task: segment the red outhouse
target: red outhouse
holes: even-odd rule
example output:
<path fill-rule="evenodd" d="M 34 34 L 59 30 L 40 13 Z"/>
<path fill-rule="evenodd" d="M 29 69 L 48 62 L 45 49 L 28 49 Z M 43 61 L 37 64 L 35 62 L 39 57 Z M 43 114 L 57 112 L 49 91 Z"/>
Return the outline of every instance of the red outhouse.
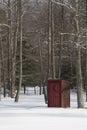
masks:
<path fill-rule="evenodd" d="M 47 93 L 48 97 L 48 107 L 70 107 L 70 83 L 68 81 L 55 79 L 51 79 L 49 80 L 48 81 Z"/>

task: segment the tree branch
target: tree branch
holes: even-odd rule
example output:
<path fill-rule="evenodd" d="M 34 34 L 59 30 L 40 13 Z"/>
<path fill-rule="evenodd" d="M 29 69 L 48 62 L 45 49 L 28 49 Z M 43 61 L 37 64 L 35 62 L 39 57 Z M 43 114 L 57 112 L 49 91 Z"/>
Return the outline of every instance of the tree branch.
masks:
<path fill-rule="evenodd" d="M 50 1 L 58 5 L 65 7 L 71 11 L 76 13 L 76 9 L 71 5 L 67 3 L 63 3 L 59 2 L 56 0 L 52 0 Z"/>

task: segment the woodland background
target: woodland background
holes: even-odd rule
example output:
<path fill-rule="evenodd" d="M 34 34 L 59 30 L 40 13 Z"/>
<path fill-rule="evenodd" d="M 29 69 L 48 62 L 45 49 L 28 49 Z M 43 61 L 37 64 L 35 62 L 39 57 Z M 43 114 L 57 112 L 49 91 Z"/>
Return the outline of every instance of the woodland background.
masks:
<path fill-rule="evenodd" d="M 47 81 L 48 78 L 54 78 L 62 79 L 70 81 L 72 89 L 73 87 L 77 88 L 78 107 L 83 107 L 82 92 L 84 88 L 87 92 L 87 0 L 45 0 L 41 1 L 37 0 L 0 0 L 0 87 L 3 88 L 4 98 L 8 90 L 10 97 L 14 97 L 16 88 L 17 90 L 15 101 L 18 101 L 21 86 L 34 86 L 38 85 L 41 89 L 42 84 Z M 40 93 L 41 95 L 41 90 Z"/>

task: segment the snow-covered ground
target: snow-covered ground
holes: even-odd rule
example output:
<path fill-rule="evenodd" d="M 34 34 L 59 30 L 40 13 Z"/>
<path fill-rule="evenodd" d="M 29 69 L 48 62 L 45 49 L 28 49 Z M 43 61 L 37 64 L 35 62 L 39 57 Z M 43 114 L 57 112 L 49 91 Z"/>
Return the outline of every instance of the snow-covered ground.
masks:
<path fill-rule="evenodd" d="M 76 97 L 76 93 L 74 92 L 72 92 L 71 95 L 71 107 L 69 108 L 48 108 L 46 104 L 44 102 L 44 96 L 42 95 L 31 95 L 27 94 L 25 95 L 21 94 L 20 99 L 18 103 L 15 103 L 14 100 L 8 97 L 4 98 L 2 98 L 2 100 L 0 103 L 0 130 L 74 130 L 87 130 L 87 109 L 77 109 Z M 87 107 L 87 103 L 85 103 L 85 107 Z M 85 98 L 84 99 L 85 101 Z"/>

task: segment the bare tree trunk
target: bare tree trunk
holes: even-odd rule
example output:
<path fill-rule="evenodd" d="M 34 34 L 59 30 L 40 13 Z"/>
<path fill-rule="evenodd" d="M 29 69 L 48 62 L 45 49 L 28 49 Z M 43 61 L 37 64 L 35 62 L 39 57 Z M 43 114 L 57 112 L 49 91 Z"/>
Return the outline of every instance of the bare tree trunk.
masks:
<path fill-rule="evenodd" d="M 0 101 L 1 101 L 1 59 L 0 59 Z M 1 58 L 1 57 L 0 57 Z"/>
<path fill-rule="evenodd" d="M 79 5 L 79 0 L 76 0 L 76 10 L 77 10 L 75 18 L 75 25 L 76 23 L 75 27 L 76 25 L 75 31 L 76 29 L 76 36 L 77 50 L 77 63 L 76 64 L 77 68 L 76 66 L 77 78 L 77 96 L 78 108 L 84 108 L 83 94 L 82 80 L 82 76 L 81 63 L 81 55 L 79 43 L 80 42 L 79 35 L 80 32 L 79 27 L 79 20 L 78 16 L 79 14 L 78 9 L 79 11 L 78 5 L 79 7 L 78 3 Z"/>
<path fill-rule="evenodd" d="M 5 76 L 4 63 L 4 50 L 2 42 L 2 35 L 1 37 L 1 41 L 0 45 L 1 51 L 1 69 L 2 77 L 2 81 L 4 92 L 4 97 L 6 97 L 6 91 L 5 80 Z"/>
<path fill-rule="evenodd" d="M 77 52 L 77 98 L 78 104 L 78 108 L 84 108 L 83 94 L 82 80 L 82 76 L 81 65 L 81 58 L 80 47 L 78 47 Z"/>
<path fill-rule="evenodd" d="M 62 52 L 63 40 L 63 36 L 64 35 L 60 34 L 60 48 L 59 61 L 59 65 L 58 69 L 59 67 L 58 75 L 58 79 L 61 79 L 61 72 L 62 60 Z"/>
<path fill-rule="evenodd" d="M 17 91 L 16 97 L 15 98 L 15 102 L 18 102 L 20 93 L 20 91 L 22 84 L 22 22 L 21 11 L 22 7 L 21 0 L 18 0 L 18 4 L 19 16 L 19 43 L 20 41 L 19 49 L 20 47 L 19 54 L 20 61 L 19 66 L 19 85 Z"/>
<path fill-rule="evenodd" d="M 87 37 L 86 40 L 86 79 L 85 83 L 86 91 L 86 103 L 87 101 Z M 86 38 L 87 36 L 87 29 L 86 31 Z"/>
<path fill-rule="evenodd" d="M 49 4 L 48 2 L 49 6 L 49 35 L 48 48 L 48 74 L 49 78 L 55 78 L 55 60 L 54 47 L 54 4 L 55 3 L 51 2 L 51 0 L 49 0 Z"/>
<path fill-rule="evenodd" d="M 41 33 L 39 33 L 39 44 L 40 56 L 40 96 L 42 93 L 42 87 L 43 75 L 43 69 L 42 56 L 42 51 L 41 38 Z"/>
<path fill-rule="evenodd" d="M 61 74 L 62 60 L 62 53 L 63 41 L 63 37 L 62 33 L 63 33 L 64 19 L 64 7 L 61 7 L 61 28 L 60 41 L 60 48 L 59 61 L 59 65 L 58 70 L 59 68 L 58 75 L 58 79 L 61 79 Z M 63 0 L 61 0 L 61 3 L 63 3 Z"/>
<path fill-rule="evenodd" d="M 72 85 L 73 83 L 73 75 L 74 77 L 73 72 L 73 58 L 74 48 L 73 50 L 74 46 L 73 45 L 69 43 L 68 47 L 69 46 L 70 47 L 69 56 L 69 60 L 70 66 L 71 76 L 70 81 Z"/>
<path fill-rule="evenodd" d="M 51 27 L 52 25 L 51 29 L 52 27 L 51 31 L 52 31 L 51 33 L 52 37 L 51 35 L 52 38 L 51 43 L 52 41 L 51 46 L 51 58 L 52 62 L 51 60 L 52 68 L 52 78 L 56 79 L 54 78 L 56 78 L 55 69 L 55 50 L 54 37 L 54 4 L 53 1 L 51 7 L 52 5 L 52 10 L 51 8 L 52 12 L 52 17 L 51 15 L 52 19 L 51 17 L 52 21 L 52 23 Z"/>
<path fill-rule="evenodd" d="M 24 83 L 24 94 L 26 94 L 26 85 Z"/>
<path fill-rule="evenodd" d="M 2 41 L 1 34 L 0 35 L 0 102 L 1 100 L 1 64 L 2 66 L 1 62 L 2 64 L 2 59 L 1 56 L 2 58 L 1 54 L 2 56 L 1 51 L 1 45 Z M 0 31 L 1 31 L 1 30 L 0 29 Z"/>
<path fill-rule="evenodd" d="M 1 90 L 1 86 L 2 88 L 1 83 L 1 60 L 0 62 L 0 102 L 1 100 L 1 93 L 2 95 Z"/>
<path fill-rule="evenodd" d="M 11 57 L 11 2 L 12 1 L 8 0 L 8 26 L 9 24 L 8 33 L 8 42 L 7 40 L 8 44 L 8 86 L 7 86 L 9 90 L 9 94 L 11 97 L 11 81 L 10 83 L 11 77 L 11 72 L 10 74 L 11 68 L 11 61 L 10 63 Z"/>
<path fill-rule="evenodd" d="M 86 89 L 86 103 L 87 101 L 87 0 L 86 1 L 86 79 L 85 83 Z"/>
<path fill-rule="evenodd" d="M 14 30 L 13 35 L 13 39 L 12 44 L 13 42 L 12 47 L 12 80 L 11 84 L 12 90 L 11 88 L 12 92 L 12 97 L 14 97 L 15 89 L 17 88 L 15 88 L 16 74 L 16 55 L 17 45 L 17 41 L 18 27 L 18 11 L 16 3 L 14 9 L 15 15 L 14 16 L 13 29 L 14 29 L 13 32 Z"/>
<path fill-rule="evenodd" d="M 52 4 L 51 0 L 49 0 L 48 3 L 48 11 L 49 9 L 48 16 L 49 14 L 48 18 L 49 16 L 49 22 L 48 20 L 49 24 L 48 27 L 49 25 L 49 29 L 48 42 L 48 77 L 51 78 L 52 78 L 52 71 L 51 66 L 52 68 L 51 61 L 51 51 L 52 47 L 51 49 L 52 38 L 51 29 L 51 25 L 52 11 Z"/>

